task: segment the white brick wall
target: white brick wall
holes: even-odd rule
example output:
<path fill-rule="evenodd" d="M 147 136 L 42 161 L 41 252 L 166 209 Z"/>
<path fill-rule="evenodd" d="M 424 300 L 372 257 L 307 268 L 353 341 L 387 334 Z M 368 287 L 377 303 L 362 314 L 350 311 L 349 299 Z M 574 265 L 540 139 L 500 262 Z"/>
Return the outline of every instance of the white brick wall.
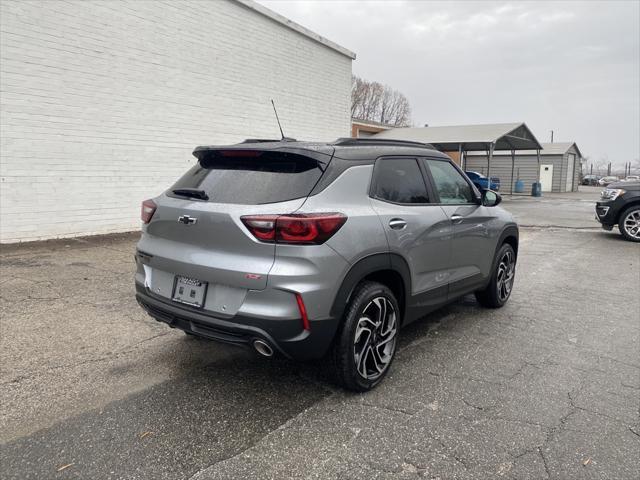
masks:
<path fill-rule="evenodd" d="M 349 135 L 350 58 L 232 0 L 214 1 L 169 0 L 165 1 L 46 1 L 2 0 L 0 4 L 1 33 L 0 42 L 0 242 L 11 242 L 139 229 L 139 203 L 169 187 L 194 161 L 190 151 L 198 144 L 234 143 L 247 137 L 280 137 L 269 100 L 275 99 L 286 135 L 302 139 L 327 140 Z"/>

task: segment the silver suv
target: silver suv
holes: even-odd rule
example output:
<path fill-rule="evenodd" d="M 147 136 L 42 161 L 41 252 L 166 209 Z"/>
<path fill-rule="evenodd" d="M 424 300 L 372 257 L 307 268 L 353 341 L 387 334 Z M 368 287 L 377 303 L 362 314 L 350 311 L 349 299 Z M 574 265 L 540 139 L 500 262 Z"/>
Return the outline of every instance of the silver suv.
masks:
<path fill-rule="evenodd" d="M 197 147 L 194 152 L 198 162 L 164 194 L 142 203 L 142 235 L 137 247 L 136 297 L 139 303 L 152 317 L 191 334 L 233 344 L 248 345 L 267 358 L 277 353 L 296 360 L 330 357 L 341 385 L 358 392 L 376 387 L 388 371 L 394 357 L 400 328 L 445 304 L 471 292 L 487 307 L 501 307 L 509 298 L 514 280 L 518 243 L 518 229 L 510 213 L 496 207 L 501 197 L 490 190 L 481 194 L 449 157 L 424 144 L 395 140 L 341 139 L 333 143 L 310 143 L 287 140 L 248 140 L 237 145 Z"/>

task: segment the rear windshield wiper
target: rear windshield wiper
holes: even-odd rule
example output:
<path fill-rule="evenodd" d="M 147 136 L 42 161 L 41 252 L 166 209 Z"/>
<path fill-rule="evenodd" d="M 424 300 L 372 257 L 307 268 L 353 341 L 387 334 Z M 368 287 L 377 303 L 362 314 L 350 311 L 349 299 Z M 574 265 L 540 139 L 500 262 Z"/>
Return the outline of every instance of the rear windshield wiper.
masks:
<path fill-rule="evenodd" d="M 193 188 L 180 188 L 172 190 L 173 194 L 186 197 L 195 198 L 203 200 L 209 200 L 208 196 L 204 190 Z"/>

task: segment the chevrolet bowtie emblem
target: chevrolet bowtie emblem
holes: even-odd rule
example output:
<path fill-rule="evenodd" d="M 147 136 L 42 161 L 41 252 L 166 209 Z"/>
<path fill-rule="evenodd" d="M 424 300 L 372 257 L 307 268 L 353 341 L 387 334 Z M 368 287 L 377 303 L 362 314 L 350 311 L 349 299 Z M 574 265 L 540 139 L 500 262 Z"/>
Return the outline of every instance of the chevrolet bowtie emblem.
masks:
<path fill-rule="evenodd" d="M 178 218 L 178 222 L 182 223 L 186 225 L 191 225 L 196 223 L 197 222 L 197 218 L 191 217 L 188 215 L 183 215 Z"/>

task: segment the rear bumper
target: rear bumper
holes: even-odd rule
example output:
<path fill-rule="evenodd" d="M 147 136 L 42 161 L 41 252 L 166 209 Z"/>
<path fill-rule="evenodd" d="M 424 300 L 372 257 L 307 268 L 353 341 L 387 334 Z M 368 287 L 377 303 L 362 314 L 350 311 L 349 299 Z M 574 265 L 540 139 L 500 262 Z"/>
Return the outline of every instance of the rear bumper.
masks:
<path fill-rule="evenodd" d="M 257 339 L 265 341 L 274 349 L 286 357 L 298 360 L 307 360 L 321 358 L 327 351 L 333 339 L 337 324 L 334 319 L 312 320 L 310 331 L 302 329 L 300 320 L 275 320 L 237 315 L 230 318 L 217 318 L 197 309 L 176 304 L 150 292 L 142 285 L 136 281 L 136 300 L 148 314 L 156 320 L 198 336 L 225 343 L 249 346 Z"/>

